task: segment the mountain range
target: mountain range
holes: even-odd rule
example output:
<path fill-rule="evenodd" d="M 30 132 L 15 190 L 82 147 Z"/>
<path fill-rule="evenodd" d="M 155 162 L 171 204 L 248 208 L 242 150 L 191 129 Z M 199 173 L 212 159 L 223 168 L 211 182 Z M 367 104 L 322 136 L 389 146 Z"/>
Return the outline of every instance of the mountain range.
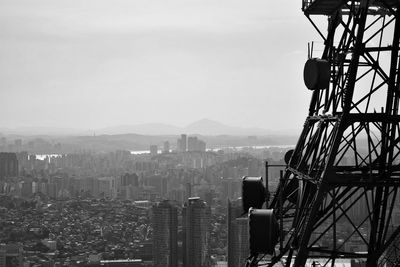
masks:
<path fill-rule="evenodd" d="M 214 136 L 222 135 L 237 136 L 251 136 L 284 135 L 297 133 L 299 129 L 295 130 L 269 130 L 261 128 L 251 127 L 230 126 L 210 119 L 201 119 L 183 127 L 162 123 L 151 123 L 128 125 L 122 125 L 93 129 L 78 129 L 51 127 L 36 127 L 0 128 L 0 135 L 31 136 L 82 136 L 105 135 L 135 134 L 142 135 L 155 135 L 153 136 L 188 134 Z"/>
<path fill-rule="evenodd" d="M 269 133 L 266 129 L 258 128 L 251 128 L 232 126 L 226 125 L 222 123 L 212 120 L 208 119 L 203 119 L 194 122 L 184 127 L 180 127 L 172 125 L 159 123 L 152 123 L 132 125 L 123 125 L 111 127 L 104 128 L 96 130 L 96 134 L 120 134 L 133 133 L 145 135 L 169 135 L 188 134 L 211 135 L 266 135 Z"/>

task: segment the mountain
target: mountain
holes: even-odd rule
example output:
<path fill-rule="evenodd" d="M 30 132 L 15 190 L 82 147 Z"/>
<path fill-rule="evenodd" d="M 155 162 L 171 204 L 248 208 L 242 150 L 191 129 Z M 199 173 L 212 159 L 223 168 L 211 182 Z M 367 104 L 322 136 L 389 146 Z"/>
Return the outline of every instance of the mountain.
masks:
<path fill-rule="evenodd" d="M 123 125 L 111 127 L 104 128 L 96 130 L 96 134 L 125 134 L 132 133 L 146 135 L 178 135 L 183 133 L 190 134 L 209 135 L 213 136 L 218 135 L 267 135 L 268 131 L 264 129 L 258 128 L 248 128 L 229 126 L 219 122 L 213 120 L 207 119 L 203 119 L 192 123 L 184 127 L 180 127 L 167 124 L 157 123 L 152 123 L 133 125 Z"/>
<path fill-rule="evenodd" d="M 230 126 L 224 124 L 213 120 L 205 119 L 200 120 L 190 124 L 184 128 L 184 132 L 190 134 L 213 135 L 267 135 L 268 131 L 264 129 L 258 128 L 249 128 Z"/>
<path fill-rule="evenodd" d="M 4 127 L 0 128 L 0 135 L 2 134 L 6 135 L 29 136 L 42 136 L 40 135 L 49 136 L 67 136 L 74 135 L 72 136 L 81 135 L 92 135 L 93 133 L 92 131 L 88 130 L 76 129 L 70 128 L 48 127 L 25 127 L 7 128 Z"/>
<path fill-rule="evenodd" d="M 273 132 L 258 128 L 250 128 L 231 126 L 209 119 L 201 119 L 190 124 L 184 127 L 180 127 L 168 124 L 160 123 L 151 123 L 131 125 L 121 125 L 90 130 L 50 127 L 36 127 L 0 128 L 0 134 L 9 135 L 34 136 L 35 135 L 62 136 L 82 136 L 103 135 L 135 134 L 142 135 L 168 135 L 191 134 L 214 136 L 220 135 L 243 136 L 258 135 L 258 136 L 271 134 Z"/>
<path fill-rule="evenodd" d="M 157 123 L 146 123 L 148 124 L 127 125 L 123 125 L 111 127 L 104 128 L 96 130 L 96 133 L 101 134 L 125 134 L 132 133 L 144 135 L 177 135 L 182 132 L 182 128 L 175 126 L 167 124 Z"/>

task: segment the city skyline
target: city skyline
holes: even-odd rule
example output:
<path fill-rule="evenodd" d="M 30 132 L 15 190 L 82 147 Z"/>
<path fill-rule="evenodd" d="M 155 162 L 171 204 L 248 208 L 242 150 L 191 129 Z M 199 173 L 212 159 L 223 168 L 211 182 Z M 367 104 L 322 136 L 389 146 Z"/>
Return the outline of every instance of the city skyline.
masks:
<path fill-rule="evenodd" d="M 302 68 L 307 57 L 307 42 L 319 38 L 300 11 L 301 3 L 279 3 L 260 1 L 245 3 L 241 1 L 188 1 L 176 0 L 165 2 L 157 0 L 147 1 L 131 1 L 121 0 L 112 3 L 106 0 L 94 1 L 51 1 L 1 0 L 0 5 L 0 56 L 1 116 L 0 124 L 5 127 L 47 127 L 93 129 L 117 125 L 149 123 L 168 123 L 181 126 L 198 119 L 209 118 L 231 125 L 272 129 L 301 128 L 310 93 L 306 89 L 302 81 Z"/>
<path fill-rule="evenodd" d="M 43 159 L 24 151 L 13 153 L 0 152 L 0 223 L 6 227 L 0 233 L 0 265 L 16 256 L 20 257 L 21 264 L 32 264 L 38 262 L 50 266 L 67 265 L 98 266 L 107 262 L 111 267 L 121 264 L 144 267 L 168 266 L 193 267 L 217 266 L 240 267 L 226 262 L 229 248 L 228 240 L 234 240 L 243 264 L 248 254 L 246 228 L 242 220 L 235 220 L 228 207 L 229 199 L 237 199 L 241 190 L 241 177 L 245 175 L 259 175 L 264 173 L 263 159 L 268 155 L 271 163 L 280 161 L 287 149 L 277 148 L 266 148 L 249 151 L 245 154 L 237 151 L 218 153 L 206 151 L 192 151 L 188 135 L 186 151 L 153 155 L 145 154 L 135 155 L 125 151 L 118 151 L 94 153 L 81 152 Z M 228 230 L 228 217 L 233 220 L 237 231 L 243 234 L 243 239 Z M 13 248 L 18 248 L 19 254 L 13 253 Z M 269 181 L 276 180 L 274 174 Z"/>
<path fill-rule="evenodd" d="M 0 191 L 0 266 L 96 266 L 181 267 L 332 266 L 400 266 L 399 246 L 400 241 L 400 1 L 386 0 L 367 1 L 309 0 L 295 2 L 224 0 L 36 0 L 0 0 Z"/>

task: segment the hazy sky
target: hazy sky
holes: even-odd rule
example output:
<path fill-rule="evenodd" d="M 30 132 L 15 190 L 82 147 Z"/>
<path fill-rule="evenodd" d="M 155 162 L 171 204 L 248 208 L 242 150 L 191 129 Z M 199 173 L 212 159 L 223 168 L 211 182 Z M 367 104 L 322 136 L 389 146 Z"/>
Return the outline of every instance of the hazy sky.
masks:
<path fill-rule="evenodd" d="M 310 96 L 303 83 L 302 73 L 307 54 L 307 41 L 320 40 L 315 31 L 301 11 L 301 1 L 241 0 L 0 0 L 0 127 L 34 126 L 50 126 L 89 129 L 115 125 L 154 122 L 168 123 L 182 126 L 204 117 L 237 126 L 253 126 L 274 129 L 300 128 L 304 122 Z"/>

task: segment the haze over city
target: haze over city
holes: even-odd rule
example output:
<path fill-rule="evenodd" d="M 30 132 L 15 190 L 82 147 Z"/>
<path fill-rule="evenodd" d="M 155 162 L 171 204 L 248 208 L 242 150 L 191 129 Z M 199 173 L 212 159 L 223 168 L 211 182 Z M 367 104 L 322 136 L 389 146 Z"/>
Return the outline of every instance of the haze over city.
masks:
<path fill-rule="evenodd" d="M 400 266 L 400 54 L 400 0 L 298 0 L 294 1 L 238 0 L 0 0 L 0 267 L 126 267 L 282 267 L 346 266 L 351 267 Z"/>
<path fill-rule="evenodd" d="M 307 56 L 306 43 L 319 38 L 300 12 L 301 3 L 256 0 L 249 2 L 234 0 L 213 1 L 209 0 L 138 1 L 118 0 L 54 1 L 0 0 L 0 9 L 0 125 L 5 128 L 36 127 L 71 129 L 83 131 L 123 125 L 133 125 L 147 123 L 163 123 L 183 127 L 195 121 L 206 118 L 237 127 L 254 127 L 277 130 L 300 129 L 306 113 L 309 95 L 302 82 L 302 68 Z"/>

